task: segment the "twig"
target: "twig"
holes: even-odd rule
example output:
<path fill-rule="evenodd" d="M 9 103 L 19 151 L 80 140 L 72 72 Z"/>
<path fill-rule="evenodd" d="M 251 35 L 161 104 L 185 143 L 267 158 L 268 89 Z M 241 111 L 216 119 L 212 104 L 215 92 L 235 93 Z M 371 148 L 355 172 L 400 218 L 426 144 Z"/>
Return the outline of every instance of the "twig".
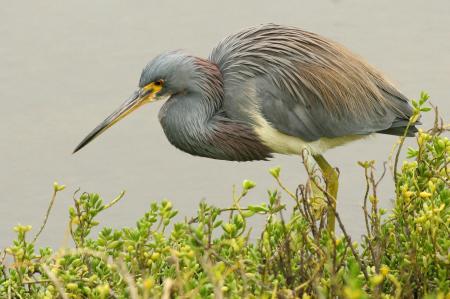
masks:
<path fill-rule="evenodd" d="M 121 259 L 117 259 L 116 264 L 118 265 L 118 269 L 128 286 L 130 297 L 132 299 L 138 299 L 138 292 L 135 281 L 128 271 L 125 265 Z"/>
<path fill-rule="evenodd" d="M 325 262 L 324 258 L 323 260 L 322 258 L 321 263 L 317 264 L 317 265 L 314 271 L 308 280 L 297 287 L 295 289 L 296 292 L 298 292 L 302 289 L 308 286 L 316 277 L 319 273 Z"/>
<path fill-rule="evenodd" d="M 171 279 L 169 278 L 164 281 L 163 293 L 161 298 L 164 299 L 170 299 L 171 297 L 171 291 L 174 284 L 174 281 Z"/>
<path fill-rule="evenodd" d="M 375 187 L 378 187 L 379 184 L 383 179 L 387 171 L 387 166 L 386 168 L 387 163 L 385 160 L 383 163 L 383 171 L 381 175 L 375 184 Z"/>
<path fill-rule="evenodd" d="M 54 204 L 56 198 L 56 194 L 60 191 L 55 187 L 47 210 L 44 220 L 38 232 L 35 236 L 32 242 L 33 244 L 35 243 L 45 227 L 48 220 L 49 216 Z"/>
<path fill-rule="evenodd" d="M 227 208 L 219 209 L 219 214 L 224 213 L 222 212 L 233 211 L 249 211 L 249 209 L 247 208 L 229 207 L 231 208 Z M 186 223 L 191 224 L 198 222 L 199 218 L 198 216 L 192 218 Z M 204 216 L 209 216 L 209 214 L 207 214 Z"/>
<path fill-rule="evenodd" d="M 125 194 L 125 191 L 121 191 L 121 193 L 114 199 L 109 203 L 103 206 L 103 210 L 105 210 L 111 207 L 116 204 L 116 203 L 122 199 Z"/>
<path fill-rule="evenodd" d="M 69 298 L 66 293 L 62 284 L 53 272 L 52 273 L 46 264 L 42 264 L 41 266 L 44 270 L 57 289 L 59 293 L 63 299 L 69 299 Z"/>
<path fill-rule="evenodd" d="M 419 119 L 420 115 L 420 111 L 418 111 L 414 113 L 413 114 L 409 120 L 409 121 L 403 134 L 400 138 L 399 144 L 397 149 L 396 151 L 394 163 L 394 179 L 396 191 L 396 195 L 398 198 L 399 194 L 399 190 L 397 172 L 398 164 L 400 153 L 405 141 L 407 135 L 411 126 L 414 123 Z"/>
<path fill-rule="evenodd" d="M 3 263 L 6 257 L 6 251 L 4 248 L 2 251 L 2 256 L 0 260 L 0 264 L 4 264 Z"/>
<path fill-rule="evenodd" d="M 27 284 L 39 284 L 52 282 L 52 280 L 50 279 L 42 279 L 40 280 L 36 280 L 26 281 L 22 281 L 22 284 L 26 285 Z"/>
<path fill-rule="evenodd" d="M 338 213 L 336 212 L 335 211 L 335 216 L 340 228 L 344 235 L 354 256 L 358 263 L 364 275 L 366 280 L 369 281 L 369 277 L 367 271 L 363 262 L 360 258 L 358 254 L 352 244 L 351 238 L 348 233 L 347 233 L 343 224 Z"/>
<path fill-rule="evenodd" d="M 369 224 L 369 216 L 367 208 L 367 202 L 370 189 L 369 179 L 368 177 L 367 168 L 364 168 L 365 177 L 366 183 L 366 189 L 363 202 L 363 207 L 364 217 L 367 234 L 369 241 L 372 237 L 372 236 Z"/>

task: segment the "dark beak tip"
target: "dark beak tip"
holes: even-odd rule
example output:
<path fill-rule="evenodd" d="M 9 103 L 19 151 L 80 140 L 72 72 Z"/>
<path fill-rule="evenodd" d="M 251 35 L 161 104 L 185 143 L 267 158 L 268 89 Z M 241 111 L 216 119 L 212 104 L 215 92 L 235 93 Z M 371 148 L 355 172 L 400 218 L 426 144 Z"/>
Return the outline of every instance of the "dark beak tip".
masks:
<path fill-rule="evenodd" d="M 82 148 L 78 146 L 72 151 L 72 155 L 78 152 L 78 151 Z"/>
<path fill-rule="evenodd" d="M 128 114 L 135 106 L 135 105 L 140 98 L 140 90 L 134 93 L 127 101 L 101 123 L 84 138 L 75 148 L 72 153 L 73 155 L 83 148 L 94 139 L 102 133 L 116 122 Z"/>
<path fill-rule="evenodd" d="M 78 144 L 72 152 L 72 154 L 74 154 L 78 152 L 87 145 L 92 138 L 89 138 L 88 140 L 87 136 L 83 141 Z M 89 134 L 88 137 L 90 137 Z"/>

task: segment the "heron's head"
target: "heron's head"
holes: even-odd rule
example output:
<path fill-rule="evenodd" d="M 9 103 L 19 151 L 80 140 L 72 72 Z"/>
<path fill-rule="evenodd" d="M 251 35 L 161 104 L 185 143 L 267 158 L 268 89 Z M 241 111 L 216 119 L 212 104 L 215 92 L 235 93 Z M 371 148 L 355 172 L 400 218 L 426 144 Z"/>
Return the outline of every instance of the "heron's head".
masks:
<path fill-rule="evenodd" d="M 162 54 L 156 57 L 147 64 L 143 70 L 140 79 L 138 89 L 116 110 L 83 139 L 79 145 L 75 148 L 74 153 L 79 150 L 116 123 L 132 112 L 145 104 L 160 100 L 166 100 L 175 95 L 180 94 L 196 92 L 202 92 L 205 85 L 204 80 L 210 76 L 220 76 L 214 73 L 219 72 L 213 64 L 211 67 L 207 61 L 191 56 L 179 51 L 174 51 Z M 205 77 L 204 71 L 207 73 Z"/>

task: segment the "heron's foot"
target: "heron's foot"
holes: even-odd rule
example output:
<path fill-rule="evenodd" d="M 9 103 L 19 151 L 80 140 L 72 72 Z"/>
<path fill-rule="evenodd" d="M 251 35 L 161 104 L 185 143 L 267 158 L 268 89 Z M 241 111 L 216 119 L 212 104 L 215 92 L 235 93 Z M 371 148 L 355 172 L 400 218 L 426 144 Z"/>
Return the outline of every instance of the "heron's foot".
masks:
<path fill-rule="evenodd" d="M 325 196 L 326 196 L 328 202 L 327 221 L 327 228 L 330 233 L 334 233 L 335 229 L 335 223 L 336 205 L 338 189 L 338 181 L 339 175 L 335 168 L 332 167 L 325 159 L 322 155 L 315 155 L 313 156 L 321 170 L 326 186 L 326 192 Z"/>
<path fill-rule="evenodd" d="M 327 208 L 328 207 L 327 203 L 326 196 L 318 186 L 318 182 L 313 182 L 312 179 L 308 182 L 308 186 L 311 193 L 311 197 L 309 198 L 314 219 L 318 220 L 322 217 L 323 213 Z"/>

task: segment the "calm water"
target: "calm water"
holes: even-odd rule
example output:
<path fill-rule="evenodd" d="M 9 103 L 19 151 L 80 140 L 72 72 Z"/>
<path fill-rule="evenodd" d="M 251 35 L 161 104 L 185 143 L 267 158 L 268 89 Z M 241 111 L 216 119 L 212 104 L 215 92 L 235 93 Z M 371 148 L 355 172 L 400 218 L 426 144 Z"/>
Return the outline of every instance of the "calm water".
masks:
<path fill-rule="evenodd" d="M 294 189 L 296 184 L 305 180 L 305 173 L 298 157 L 278 156 L 270 162 L 237 163 L 218 161 L 189 156 L 172 147 L 165 138 L 156 117 L 160 104 L 151 105 L 141 109 L 76 155 L 71 155 L 74 146 L 96 125 L 118 106 L 135 89 L 142 67 L 154 56 L 164 50 L 182 48 L 201 56 L 207 56 L 211 48 L 224 36 L 244 27 L 260 23 L 271 22 L 293 25 L 322 34 L 342 43 L 386 73 L 406 95 L 416 98 L 421 90 L 427 90 L 444 115 L 448 117 L 450 110 L 450 5 L 449 1 L 377 1 L 274 1 L 139 1 L 134 3 L 123 1 L 79 1 L 71 3 L 34 1 L 24 2 L 2 0 L 0 18 L 0 249 L 13 239 L 12 226 L 17 223 L 32 224 L 37 230 L 47 206 L 54 179 L 69 186 L 59 197 L 40 242 L 57 246 L 62 244 L 67 223 L 67 208 L 71 203 L 72 192 L 80 186 L 83 190 L 97 192 L 107 199 L 111 199 L 123 189 L 127 190 L 126 198 L 116 207 L 103 214 L 103 224 L 117 227 L 134 224 L 135 220 L 144 213 L 151 201 L 169 198 L 180 211 L 180 217 L 191 215 L 202 198 L 222 207 L 231 203 L 231 186 L 250 178 L 259 184 L 246 203 L 265 201 L 267 189 L 275 185 L 266 170 L 280 164 L 284 181 Z M 355 163 L 359 160 L 375 159 L 381 162 L 385 160 L 396 138 L 389 136 L 378 136 L 327 152 L 328 159 L 341 170 L 339 209 L 351 233 L 357 238 L 363 232 L 360 206 L 363 193 L 362 171 Z M 381 200 L 385 206 L 389 206 L 392 184 L 389 174 L 382 187 Z M 426 116 L 423 121 L 430 125 L 432 117 Z"/>

